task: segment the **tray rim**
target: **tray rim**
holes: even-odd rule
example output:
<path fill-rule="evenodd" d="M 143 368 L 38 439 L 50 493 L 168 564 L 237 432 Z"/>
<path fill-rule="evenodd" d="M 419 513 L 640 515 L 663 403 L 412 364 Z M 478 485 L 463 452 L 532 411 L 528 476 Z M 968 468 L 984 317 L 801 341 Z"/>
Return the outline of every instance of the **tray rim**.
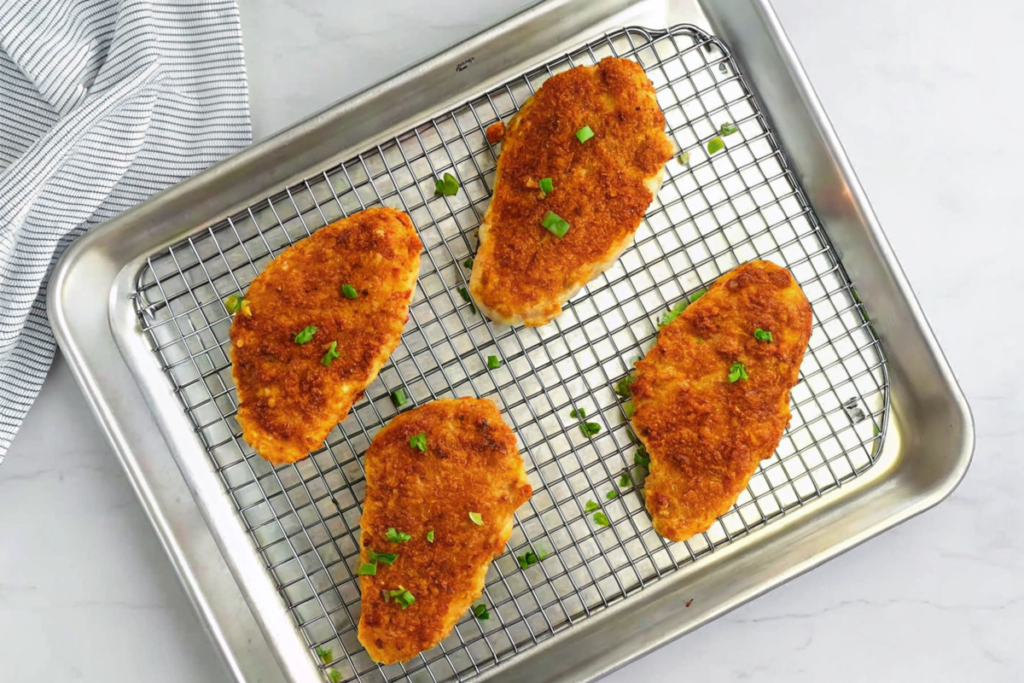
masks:
<path fill-rule="evenodd" d="M 571 680 L 586 680 L 609 672 L 682 633 L 692 629 L 744 602 L 846 550 L 880 532 L 940 502 L 954 489 L 966 471 L 973 452 L 973 421 L 966 403 L 890 247 L 886 241 L 833 130 L 776 17 L 767 0 L 749 0 L 761 11 L 767 27 L 773 30 L 772 38 L 786 59 L 829 146 L 865 219 L 865 223 L 880 246 L 880 257 L 893 273 L 906 302 L 915 314 L 916 322 L 927 346 L 932 353 L 952 402 L 959 411 L 963 426 L 963 438 L 958 458 L 950 462 L 947 472 L 911 504 L 894 514 L 890 514 L 846 538 L 843 543 L 834 543 L 826 550 L 793 564 L 788 570 L 716 604 L 714 608 L 692 612 L 696 619 L 688 619 L 685 628 L 667 628 L 659 638 L 649 639 L 643 647 L 630 646 L 625 656 L 618 656 L 618 648 L 606 649 L 601 657 L 589 657 L 583 668 L 565 669 L 572 658 L 562 657 L 566 664 L 555 669 L 530 666 L 544 681 L 560 670 Z M 85 359 L 80 341 L 70 320 L 65 287 L 89 259 L 98 255 L 89 251 L 104 236 L 129 227 L 144 208 L 137 208 L 99 227 L 72 247 L 55 269 L 48 299 L 48 308 L 55 333 L 90 404 L 119 455 L 162 540 L 174 558 L 175 538 L 162 518 L 160 507 L 147 499 L 147 492 L 140 488 L 133 447 L 122 431 L 118 407 L 97 380 L 93 368 Z M 361 98 L 371 97 L 420 69 L 420 65 L 325 111 L 237 155 L 183 184 L 193 190 L 233 164 L 242 168 L 269 156 L 292 136 L 299 136 L 306 129 L 322 124 L 322 117 L 342 114 Z M 564 644 L 564 638 L 554 638 L 534 647 L 525 655 L 502 663 L 481 675 L 480 680 L 522 675 L 521 664 L 532 664 L 538 659 L 551 661 L 550 652 L 559 644 Z M 133 279 L 136 270 L 130 261 L 115 269 L 111 295 L 104 304 L 108 311 L 112 330 L 127 322 L 117 313 L 125 308 L 124 300 L 117 297 L 124 274 L 129 271 Z M 615 615 L 621 627 L 624 610 L 620 609 L 626 600 L 594 619 L 589 619 L 574 629 L 578 638 L 582 640 L 602 630 L 612 620 L 604 617 Z M 671 579 L 687 576 L 693 586 L 692 572 L 676 572 L 674 576 L 644 591 L 650 600 L 670 604 L 680 581 Z M 879 462 L 866 476 L 855 481 L 850 490 L 870 489 L 896 466 L 895 461 L 888 467 Z M 732 546 L 696 566 L 693 574 L 706 575 L 723 561 L 739 552 Z M 179 563 L 174 562 L 193 600 L 198 592 L 202 597 L 202 588 L 192 585 L 196 577 L 187 575 Z M 142 206 L 152 209 L 153 204 L 173 202 L 178 187 L 152 199 Z M 158 243 L 149 244 L 142 253 L 148 253 L 180 238 L 177 233 Z M 762 530 L 757 536 L 758 543 L 763 544 L 778 534 L 781 524 L 772 533 Z M 499 29 L 539 10 L 535 6 L 495 28 Z M 305 678 L 310 671 L 301 666 L 290 671 L 293 680 L 298 676 Z M 197 604 L 208 625 L 216 626 L 216 618 Z M 448 54 L 487 36 L 486 32 L 449 50 Z M 227 643 L 214 635 L 222 651 L 226 651 Z M 557 1 L 545 5 L 568 5 L 572 0 Z M 809 512 L 824 516 L 819 504 Z M 895 424 L 889 438 L 898 443 Z M 193 494 L 199 493 L 193 482 L 189 482 Z M 748 550 L 751 538 L 739 550 Z M 124 340 L 111 332 L 114 341 Z M 247 680 L 236 670 L 238 680 Z M 802 510 L 792 518 L 804 517 Z M 313 668 L 314 680 L 320 677 Z M 891 444 L 887 442 L 886 451 L 891 450 Z M 630 607 L 636 606 L 636 600 L 630 602 Z"/>

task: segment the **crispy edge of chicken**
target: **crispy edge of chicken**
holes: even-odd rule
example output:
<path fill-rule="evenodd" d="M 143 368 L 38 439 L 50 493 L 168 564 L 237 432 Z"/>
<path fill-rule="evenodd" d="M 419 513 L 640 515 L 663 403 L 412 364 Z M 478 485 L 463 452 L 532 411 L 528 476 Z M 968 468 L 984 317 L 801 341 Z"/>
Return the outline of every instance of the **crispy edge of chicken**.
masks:
<path fill-rule="evenodd" d="M 643 69 L 632 60 L 608 57 L 594 66 L 577 67 L 550 77 L 511 120 L 505 132 L 496 171 L 493 197 L 479 229 L 479 246 L 471 276 L 470 291 L 477 306 L 490 319 L 500 324 L 540 326 L 559 316 L 563 305 L 591 280 L 614 264 L 627 248 L 663 181 L 665 164 L 674 154 L 674 145 L 664 132 L 665 120 L 652 85 Z M 548 210 L 569 222 L 572 228 L 560 239 L 541 226 Z M 575 133 L 589 125 L 595 136 L 581 144 Z M 552 178 L 554 188 L 546 197 L 538 185 L 542 178 Z"/>
<path fill-rule="evenodd" d="M 361 522 L 361 563 L 371 562 L 370 548 L 379 553 L 397 553 L 399 557 L 391 566 L 378 561 L 375 576 L 360 576 L 362 606 L 357 637 L 375 661 L 388 664 L 406 660 L 439 644 L 482 592 L 491 561 L 501 555 L 513 529 L 513 513 L 533 494 L 512 430 L 503 422 L 496 406 L 490 399 L 440 399 L 399 415 L 375 436 L 365 457 L 366 493 Z M 381 591 L 407 589 L 416 600 L 405 609 Z M 410 446 L 411 437 L 424 432 L 428 449 L 424 452 Z M 389 528 L 412 536 L 406 543 L 387 540 Z M 470 511 L 482 515 L 479 527 L 469 516 Z M 426 540 L 429 531 L 433 531 L 433 542 Z"/>
<path fill-rule="evenodd" d="M 767 261 L 752 261 L 725 274 L 673 322 L 661 329 L 656 345 L 637 365 L 636 381 L 630 387 L 634 402 L 633 428 L 650 455 L 650 471 L 645 483 L 646 502 L 658 534 L 680 542 L 708 529 L 716 519 L 731 508 L 763 460 L 772 456 L 791 418 L 789 406 L 790 391 L 799 379 L 799 369 L 812 332 L 812 307 L 788 270 Z M 734 363 L 743 363 L 747 378 L 729 381 Z M 771 333 L 772 342 L 759 341 L 754 334 L 759 329 Z"/>
<path fill-rule="evenodd" d="M 232 372 L 239 399 L 237 418 L 246 441 L 265 459 L 274 464 L 292 463 L 308 456 L 346 416 L 399 343 L 414 292 L 422 245 L 407 214 L 390 208 L 366 209 L 322 228 L 283 251 L 253 280 L 246 294 L 250 314 L 237 313 L 230 328 Z M 295 336 L 310 324 L 318 329 L 309 342 L 298 344 Z M 349 299 L 342 293 L 343 284 L 356 287 L 357 298 Z M 324 359 L 333 341 L 338 357 L 325 366 Z"/>

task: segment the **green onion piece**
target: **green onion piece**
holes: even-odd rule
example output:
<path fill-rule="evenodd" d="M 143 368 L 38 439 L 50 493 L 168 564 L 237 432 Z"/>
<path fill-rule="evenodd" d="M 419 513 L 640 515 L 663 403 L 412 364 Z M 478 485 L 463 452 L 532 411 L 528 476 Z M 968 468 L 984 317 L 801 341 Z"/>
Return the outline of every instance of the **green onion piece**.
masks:
<path fill-rule="evenodd" d="M 582 424 L 581 423 L 580 428 L 583 434 L 588 437 L 592 437 L 596 435 L 600 432 L 601 428 L 600 424 L 592 422 L 586 422 Z"/>
<path fill-rule="evenodd" d="M 618 482 L 619 486 L 624 488 L 629 487 L 632 483 L 628 473 L 624 473 L 620 478 Z"/>
<path fill-rule="evenodd" d="M 476 309 L 471 300 L 469 293 L 465 287 L 460 287 L 456 289 L 464 301 L 470 304 L 470 309 L 471 313 L 476 314 Z"/>
<path fill-rule="evenodd" d="M 688 297 L 689 303 L 693 303 L 702 297 L 707 291 L 706 289 L 702 289 L 695 292 Z"/>
<path fill-rule="evenodd" d="M 600 527 L 606 527 L 610 526 L 610 522 L 604 512 L 596 512 L 593 516 L 593 520 L 596 525 Z"/>
<path fill-rule="evenodd" d="M 761 342 L 771 343 L 773 340 L 772 333 L 759 328 L 755 331 L 754 335 L 757 340 Z"/>
<path fill-rule="evenodd" d="M 472 607 L 472 611 L 475 617 L 479 620 L 488 620 L 490 617 L 488 609 L 485 604 L 479 604 Z"/>
<path fill-rule="evenodd" d="M 316 326 L 309 325 L 299 332 L 294 339 L 295 343 L 300 344 L 305 344 L 312 340 L 313 337 L 318 330 Z"/>
<path fill-rule="evenodd" d="M 399 558 L 399 554 L 395 553 L 380 553 L 368 548 L 369 560 L 374 563 L 380 562 L 389 565 L 393 565 L 395 561 Z"/>
<path fill-rule="evenodd" d="M 590 512 L 601 509 L 600 508 L 599 504 L 592 500 L 588 500 L 585 506 L 585 512 L 589 513 Z"/>
<path fill-rule="evenodd" d="M 434 530 L 432 529 L 427 532 L 426 537 L 427 542 L 432 543 L 434 542 Z"/>
<path fill-rule="evenodd" d="M 427 452 L 427 441 L 425 432 L 422 432 L 410 437 L 409 443 L 411 447 L 422 452 Z"/>
<path fill-rule="evenodd" d="M 526 569 L 530 566 L 537 563 L 538 559 L 536 555 L 533 551 L 529 551 L 521 556 L 517 556 L 517 560 L 521 568 L 522 569 Z"/>
<path fill-rule="evenodd" d="M 584 408 L 578 408 L 580 409 L 575 409 L 570 412 L 570 417 L 575 418 L 582 419 L 586 419 L 586 413 Z"/>
<path fill-rule="evenodd" d="M 649 469 L 650 469 L 650 457 L 646 450 L 646 448 L 642 443 L 638 448 L 634 455 L 634 461 L 636 465 Z"/>
<path fill-rule="evenodd" d="M 731 367 L 728 376 L 730 383 L 734 383 L 741 379 L 746 380 L 748 377 L 744 364 L 740 362 L 735 362 Z"/>
<path fill-rule="evenodd" d="M 631 399 L 623 404 L 623 410 L 625 415 L 627 419 L 631 418 L 635 412 L 635 405 Z"/>
<path fill-rule="evenodd" d="M 414 596 L 400 585 L 397 590 L 390 590 L 390 597 L 394 598 L 395 602 L 398 603 L 403 610 L 412 604 L 415 600 Z"/>
<path fill-rule="evenodd" d="M 483 526 L 483 519 L 481 513 L 477 512 L 469 512 L 469 517 L 472 522 L 478 526 Z"/>
<path fill-rule="evenodd" d="M 252 315 L 250 307 L 250 302 L 246 299 L 238 295 L 230 295 L 224 300 L 224 304 L 227 311 L 232 314 L 240 312 L 249 317 Z"/>
<path fill-rule="evenodd" d="M 539 181 L 539 187 L 542 192 L 545 196 L 553 192 L 553 182 L 552 178 L 544 178 Z"/>
<path fill-rule="evenodd" d="M 707 150 L 710 155 L 713 155 L 718 152 L 725 148 L 725 144 L 723 140 L 719 137 L 713 137 L 707 144 Z"/>
<path fill-rule="evenodd" d="M 330 683 L 341 683 L 343 677 L 340 671 L 333 668 L 327 671 Z"/>
<path fill-rule="evenodd" d="M 348 299 L 354 299 L 358 298 L 358 293 L 356 289 L 353 285 L 349 284 L 344 284 L 341 289 L 343 296 Z"/>
<path fill-rule="evenodd" d="M 684 300 L 676 304 L 665 314 L 661 318 L 658 323 L 659 327 L 663 327 L 675 321 L 685 310 L 688 305 L 688 301 Z"/>
<path fill-rule="evenodd" d="M 371 576 L 376 575 L 377 566 L 376 563 L 362 563 L 357 572 L 360 576 L 364 575 Z"/>
<path fill-rule="evenodd" d="M 404 405 L 408 402 L 408 398 L 406 393 L 403 388 L 399 388 L 392 392 L 391 397 L 393 403 L 396 407 L 400 407 Z"/>
<path fill-rule="evenodd" d="M 442 179 L 436 180 L 435 187 L 435 195 L 453 196 L 456 195 L 460 187 L 458 180 L 454 176 L 449 173 L 445 173 Z"/>
<path fill-rule="evenodd" d="M 690 162 L 690 152 L 686 151 L 682 151 L 677 157 L 679 163 L 684 166 L 688 166 Z"/>
<path fill-rule="evenodd" d="M 542 226 L 558 238 L 562 238 L 570 229 L 570 224 L 552 211 L 548 211 L 545 215 L 542 221 Z"/>
<path fill-rule="evenodd" d="M 323 664 L 328 665 L 333 661 L 333 653 L 331 649 L 322 648 L 318 646 L 316 649 L 316 654 Z"/>
<path fill-rule="evenodd" d="M 722 137 L 728 136 L 738 132 L 738 128 L 731 122 L 724 122 L 720 127 L 719 131 Z"/>
<path fill-rule="evenodd" d="M 321 363 L 325 366 L 330 366 L 331 362 L 335 359 L 339 357 L 339 353 L 337 351 L 337 341 L 332 341 L 323 358 L 322 356 Z"/>
<path fill-rule="evenodd" d="M 501 367 L 502 363 L 500 359 L 496 356 L 490 355 L 487 360 L 487 364 L 488 368 L 492 369 L 496 369 Z"/>
<path fill-rule="evenodd" d="M 580 143 L 584 143 L 595 135 L 590 126 L 585 126 L 576 132 L 576 136 Z"/>
<path fill-rule="evenodd" d="M 397 543 L 403 543 L 407 542 L 411 539 L 410 535 L 402 532 L 398 532 L 395 528 L 389 528 L 386 533 L 386 540 Z"/>
<path fill-rule="evenodd" d="M 631 394 L 631 387 L 637 378 L 635 374 L 629 374 L 621 379 L 614 385 L 614 389 L 617 394 L 623 397 L 629 397 Z"/>
<path fill-rule="evenodd" d="M 609 490 L 606 494 L 606 499 L 611 500 L 615 499 L 618 495 L 617 491 L 613 489 L 614 490 Z"/>
<path fill-rule="evenodd" d="M 472 257 L 468 257 L 463 263 L 464 266 L 468 269 L 472 269 L 474 263 L 474 259 Z"/>

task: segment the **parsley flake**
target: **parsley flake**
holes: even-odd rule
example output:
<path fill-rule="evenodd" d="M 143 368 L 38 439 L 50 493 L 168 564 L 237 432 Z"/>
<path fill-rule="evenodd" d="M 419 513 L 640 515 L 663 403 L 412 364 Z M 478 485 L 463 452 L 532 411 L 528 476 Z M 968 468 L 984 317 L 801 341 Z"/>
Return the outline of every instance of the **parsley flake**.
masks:
<path fill-rule="evenodd" d="M 734 383 L 742 379 L 744 380 L 749 379 L 744 364 L 740 362 L 735 362 L 731 367 L 728 376 L 730 383 Z"/>
<path fill-rule="evenodd" d="M 754 338 L 761 342 L 769 343 L 773 342 L 772 333 L 759 328 L 754 333 Z"/>
<path fill-rule="evenodd" d="M 309 343 L 318 330 L 317 326 L 310 325 L 306 327 L 295 336 L 294 340 L 296 344 L 302 344 Z"/>
<path fill-rule="evenodd" d="M 398 532 L 395 528 L 389 528 L 386 533 L 385 537 L 389 541 L 397 543 L 403 543 L 407 542 L 411 539 L 410 535 L 402 532 Z"/>
<path fill-rule="evenodd" d="M 720 125 L 719 132 L 721 136 L 728 136 L 734 134 L 738 132 L 738 128 L 731 122 L 726 122 Z"/>
<path fill-rule="evenodd" d="M 472 612 L 475 617 L 479 620 L 488 620 L 490 616 L 487 606 L 482 603 L 472 607 Z"/>
<path fill-rule="evenodd" d="M 442 178 L 435 181 L 435 195 L 453 196 L 457 194 L 460 187 L 458 180 L 451 174 L 446 172 Z"/>
<path fill-rule="evenodd" d="M 341 289 L 342 293 L 345 298 L 350 300 L 358 298 L 359 295 L 358 292 L 354 286 L 350 284 L 344 284 Z"/>
<path fill-rule="evenodd" d="M 328 348 L 321 360 L 321 364 L 326 367 L 331 365 L 331 362 L 335 359 L 339 357 L 339 353 L 337 351 L 337 341 L 333 341 Z"/>
<path fill-rule="evenodd" d="M 610 526 L 610 522 L 604 512 L 595 512 L 593 516 L 593 520 L 596 525 L 600 527 L 606 527 Z"/>
<path fill-rule="evenodd" d="M 432 529 L 428 531 L 426 535 L 426 539 L 428 543 L 433 543 L 434 541 L 434 530 Z"/>
<path fill-rule="evenodd" d="M 625 397 L 629 397 L 631 394 L 630 388 L 637 378 L 636 375 L 631 373 L 620 380 L 614 385 L 615 392 L 620 396 Z"/>
<path fill-rule="evenodd" d="M 323 648 L 318 646 L 316 649 L 316 654 L 323 664 L 328 665 L 333 661 L 333 653 L 331 649 Z"/>
<path fill-rule="evenodd" d="M 710 155 L 713 155 L 718 152 L 725 148 L 725 144 L 721 137 L 716 136 L 710 140 L 707 144 L 707 150 Z"/>
<path fill-rule="evenodd" d="M 490 355 L 487 360 L 487 364 L 488 368 L 492 369 L 496 369 L 501 367 L 502 363 L 498 357 L 494 355 Z"/>
<path fill-rule="evenodd" d="M 595 511 L 600 509 L 600 505 L 592 500 L 588 500 L 585 506 L 585 512 L 589 513 L 590 512 Z"/>

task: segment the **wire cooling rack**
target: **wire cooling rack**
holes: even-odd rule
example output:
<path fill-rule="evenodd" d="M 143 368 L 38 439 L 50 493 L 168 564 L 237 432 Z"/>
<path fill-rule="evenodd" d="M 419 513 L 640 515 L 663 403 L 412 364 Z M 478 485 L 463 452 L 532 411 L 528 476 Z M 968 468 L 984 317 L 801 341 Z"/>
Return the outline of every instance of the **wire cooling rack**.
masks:
<path fill-rule="evenodd" d="M 630 28 L 608 35 L 238 213 L 149 258 L 139 275 L 135 300 L 140 320 L 283 599 L 318 662 L 317 648 L 332 650 L 332 661 L 320 664 L 326 677 L 343 681 L 465 681 L 693 562 L 854 479 L 871 466 L 885 433 L 889 400 L 885 361 L 869 319 L 819 222 L 805 199 L 755 98 L 725 46 L 692 26 L 659 32 Z M 478 226 L 488 203 L 498 155 L 483 132 L 491 122 L 508 120 L 547 77 L 574 66 L 594 64 L 606 55 L 630 58 L 641 64 L 653 82 L 671 135 L 689 163 L 674 159 L 633 245 L 612 268 L 589 284 L 554 322 L 538 329 L 498 326 L 484 320 L 465 294 Z M 799 381 L 792 393 L 793 419 L 774 456 L 764 461 L 736 505 L 709 530 L 685 543 L 670 543 L 654 533 L 641 497 L 644 468 L 636 464 L 624 403 L 612 388 L 655 341 L 659 315 L 737 265 L 756 257 L 788 266 L 813 305 L 814 329 Z M 483 597 L 491 618 L 481 622 L 468 613 L 440 645 L 403 664 L 379 667 L 355 638 L 359 614 L 359 521 L 365 486 L 361 457 L 374 435 L 396 412 L 389 394 L 402 386 L 412 400 L 402 410 L 440 397 L 476 396 L 494 399 L 515 431 L 535 494 L 519 511 L 507 551 L 490 568 Z M 229 319 L 221 300 L 246 288 L 279 251 L 330 222 L 376 204 L 408 211 L 426 249 L 402 342 L 364 397 L 308 460 L 275 469 L 255 454 L 240 436 L 229 356 Z M 455 197 L 434 196 L 434 180 L 447 171 L 458 177 L 463 187 Z M 717 154 L 707 154 L 707 143 L 726 121 L 738 126 Z M 584 435 L 569 411 L 580 408 L 602 429 L 593 439 Z M 586 502 L 597 501 L 611 525 L 598 527 Z M 546 558 L 524 569 L 516 559 L 530 550 Z M 490 354 L 502 359 L 500 369 L 486 367 Z"/>

